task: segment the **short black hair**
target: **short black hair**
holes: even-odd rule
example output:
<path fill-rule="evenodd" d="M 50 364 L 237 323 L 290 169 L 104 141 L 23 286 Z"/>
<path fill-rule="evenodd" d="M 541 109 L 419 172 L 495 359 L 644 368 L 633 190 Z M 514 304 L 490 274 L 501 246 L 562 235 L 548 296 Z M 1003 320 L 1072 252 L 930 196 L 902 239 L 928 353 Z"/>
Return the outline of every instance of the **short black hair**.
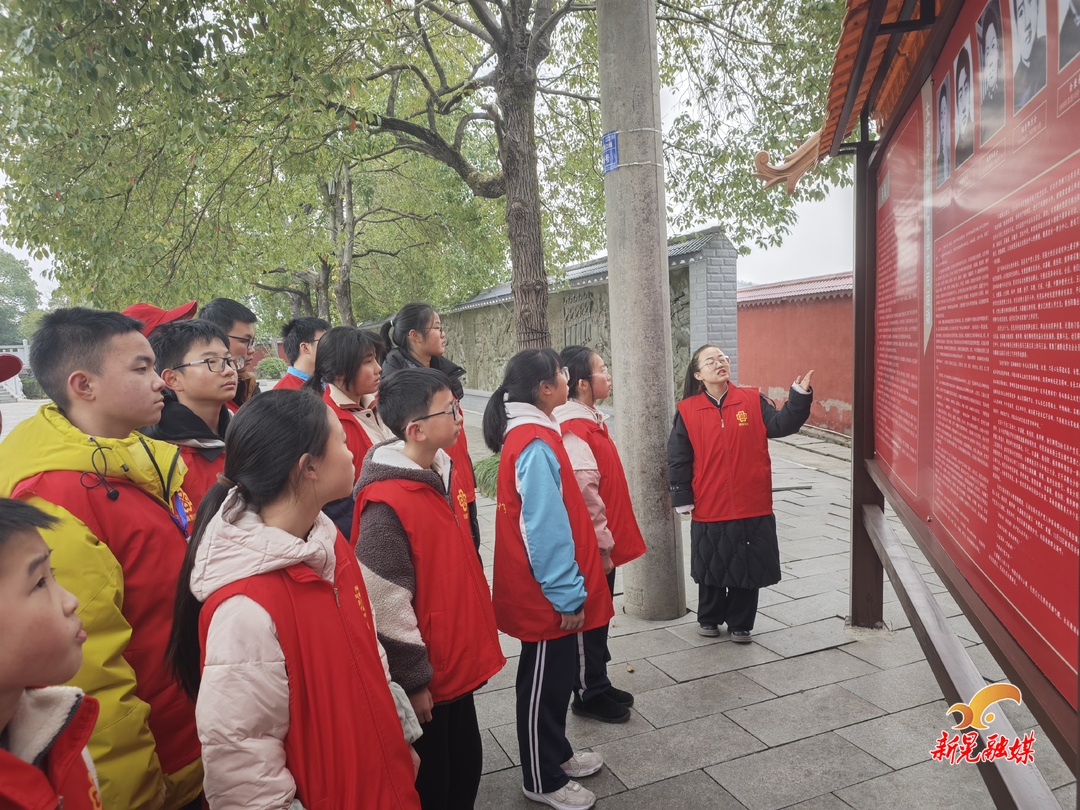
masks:
<path fill-rule="evenodd" d="M 60 309 L 44 316 L 32 338 L 29 358 L 34 377 L 48 397 L 63 411 L 69 407 L 67 380 L 72 372 L 81 369 L 97 374 L 101 371 L 103 359 L 113 337 L 134 331 L 141 333 L 142 322 L 118 312 L 76 307 Z"/>
<path fill-rule="evenodd" d="M 155 369 L 160 376 L 165 369 L 171 369 L 183 362 L 185 356 L 193 346 L 207 344 L 217 341 L 223 342 L 227 354 L 230 346 L 228 336 L 224 330 L 214 322 L 198 320 L 182 320 L 163 324 L 153 331 L 149 339 L 156 356 Z"/>
<path fill-rule="evenodd" d="M 325 332 L 330 330 L 331 326 L 328 322 L 320 318 L 312 317 L 302 317 L 291 320 L 283 328 L 281 334 L 283 341 L 283 347 L 288 361 L 291 365 L 295 363 L 299 356 L 301 343 L 309 343 L 313 341 L 316 333 L 320 331 Z"/>
<path fill-rule="evenodd" d="M 350 384 L 365 361 L 374 355 L 377 359 L 383 351 L 383 344 L 378 335 L 358 327 L 341 325 L 332 328 L 326 332 L 321 340 L 316 357 L 315 371 L 304 386 L 322 395 L 323 385 L 333 383 L 339 377 L 343 378 L 345 385 Z"/>
<path fill-rule="evenodd" d="M 49 529 L 60 522 L 57 518 L 30 504 L 16 499 L 0 498 L 0 550 L 15 535 L 33 530 Z"/>
<path fill-rule="evenodd" d="M 198 314 L 198 318 L 215 323 L 227 332 L 231 329 L 234 323 L 239 322 L 249 324 L 257 323 L 258 319 L 254 312 L 244 305 L 232 299 L 226 298 L 215 298 L 201 308 Z"/>
<path fill-rule="evenodd" d="M 436 394 L 444 390 L 451 390 L 450 380 L 443 372 L 429 368 L 405 368 L 394 373 L 380 382 L 377 408 L 380 420 L 400 439 L 405 439 L 405 429 L 411 421 L 426 415 Z"/>

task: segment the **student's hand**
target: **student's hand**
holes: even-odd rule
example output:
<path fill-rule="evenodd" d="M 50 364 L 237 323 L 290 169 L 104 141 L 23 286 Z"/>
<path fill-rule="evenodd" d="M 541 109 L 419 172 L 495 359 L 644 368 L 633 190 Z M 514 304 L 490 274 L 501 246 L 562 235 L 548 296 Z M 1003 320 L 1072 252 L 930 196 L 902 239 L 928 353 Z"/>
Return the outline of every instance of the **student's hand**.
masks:
<path fill-rule="evenodd" d="M 812 368 L 802 379 L 796 379 L 795 384 L 800 386 L 804 390 L 808 392 L 811 390 L 811 378 L 814 372 Z"/>
<path fill-rule="evenodd" d="M 566 614 L 561 614 L 561 621 L 560 626 L 562 630 L 576 631 L 580 630 L 584 623 L 584 608 L 583 608 L 575 614 L 570 615 Z"/>
<path fill-rule="evenodd" d="M 421 724 L 430 722 L 432 718 L 433 699 L 429 690 L 426 688 L 420 692 L 409 696 L 410 702 L 417 716 L 418 720 Z"/>
<path fill-rule="evenodd" d="M 410 745 L 410 751 L 414 769 L 414 779 L 418 774 L 419 769 L 421 762 L 421 760 L 419 756 L 414 747 Z"/>
<path fill-rule="evenodd" d="M 610 574 L 615 568 L 615 566 L 611 559 L 610 555 L 601 554 L 601 559 L 605 575 Z"/>

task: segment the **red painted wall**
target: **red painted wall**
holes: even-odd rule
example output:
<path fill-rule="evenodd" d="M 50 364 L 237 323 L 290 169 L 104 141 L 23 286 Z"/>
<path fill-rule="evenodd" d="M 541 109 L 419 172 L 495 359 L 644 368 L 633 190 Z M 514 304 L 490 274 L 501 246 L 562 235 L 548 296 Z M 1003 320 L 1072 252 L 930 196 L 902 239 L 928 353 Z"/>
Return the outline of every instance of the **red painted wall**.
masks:
<path fill-rule="evenodd" d="M 815 396 L 808 424 L 851 435 L 852 421 L 853 373 L 853 304 L 850 295 L 840 297 L 738 305 L 738 385 L 759 388 L 779 406 L 786 401 L 791 382 L 811 369 L 815 370 L 812 382 Z"/>

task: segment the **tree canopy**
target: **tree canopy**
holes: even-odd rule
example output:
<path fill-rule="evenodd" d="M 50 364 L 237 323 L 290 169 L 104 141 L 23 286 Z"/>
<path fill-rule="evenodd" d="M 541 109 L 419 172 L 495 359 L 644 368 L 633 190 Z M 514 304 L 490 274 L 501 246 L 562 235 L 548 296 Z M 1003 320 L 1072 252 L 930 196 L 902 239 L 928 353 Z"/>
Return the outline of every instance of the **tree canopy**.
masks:
<path fill-rule="evenodd" d="M 40 305 L 39 294 L 31 276 L 30 267 L 27 261 L 18 259 L 6 251 L 0 250 L 0 344 L 10 345 L 20 343 L 23 337 L 20 331 L 20 322 Z"/>
<path fill-rule="evenodd" d="M 343 323 L 388 311 L 416 296 L 438 304 L 461 299 L 501 278 L 509 249 L 521 345 L 546 344 L 546 266 L 587 257 L 603 245 L 595 11 L 588 3 L 514 0 L 383 1 L 166 0 L 155 4 L 118 4 L 108 0 L 12 0 L 0 24 L 0 111 L 11 137 L 0 151 L 9 239 L 55 255 L 62 292 L 110 307 L 154 294 L 164 303 L 191 297 L 257 295 L 281 309 L 334 313 Z M 662 82 L 675 93 L 678 110 L 666 130 L 670 220 L 676 229 L 718 219 L 735 244 L 776 244 L 791 225 L 795 200 L 818 196 L 843 177 L 839 163 L 827 164 L 791 198 L 764 192 L 750 174 L 756 150 L 786 154 L 817 127 L 844 4 L 838 0 L 657 0 Z"/>

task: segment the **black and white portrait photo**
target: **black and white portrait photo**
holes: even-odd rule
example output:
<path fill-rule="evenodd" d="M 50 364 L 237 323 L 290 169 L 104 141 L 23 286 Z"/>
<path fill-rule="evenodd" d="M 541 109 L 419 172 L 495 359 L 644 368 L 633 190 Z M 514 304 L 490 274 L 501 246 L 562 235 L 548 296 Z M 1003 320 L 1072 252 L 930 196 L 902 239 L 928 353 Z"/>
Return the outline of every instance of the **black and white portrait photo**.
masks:
<path fill-rule="evenodd" d="M 990 0 L 979 19 L 976 28 L 977 49 L 979 58 L 980 128 L 980 143 L 984 144 L 1001 129 L 1004 123 L 1005 100 L 1004 57 L 1000 8 L 999 0 Z"/>
<path fill-rule="evenodd" d="M 1014 111 L 1020 111 L 1046 84 L 1047 76 L 1046 24 L 1042 3 L 1038 0 L 1011 0 L 1014 77 L 1013 81 Z"/>
<path fill-rule="evenodd" d="M 937 121 L 936 185 L 940 186 L 951 175 L 951 143 L 952 145 L 950 122 L 951 116 L 950 93 L 950 77 L 946 76 L 938 92 L 936 105 Z"/>
<path fill-rule="evenodd" d="M 974 150 L 974 109 L 972 91 L 972 77 L 970 49 L 966 42 L 958 53 L 954 63 L 955 91 L 955 166 L 959 167 L 970 158 Z"/>

